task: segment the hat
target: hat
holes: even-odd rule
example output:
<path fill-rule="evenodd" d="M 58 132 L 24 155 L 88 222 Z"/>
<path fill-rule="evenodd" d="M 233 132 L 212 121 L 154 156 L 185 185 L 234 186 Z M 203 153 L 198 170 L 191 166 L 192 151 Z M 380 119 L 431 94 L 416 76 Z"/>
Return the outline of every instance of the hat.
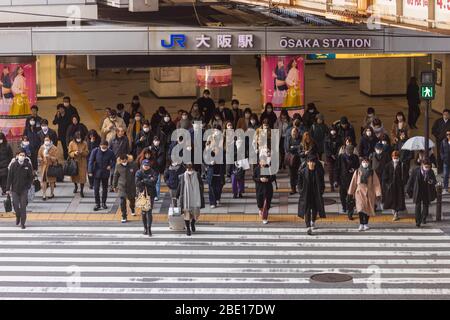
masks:
<path fill-rule="evenodd" d="M 382 143 L 378 142 L 377 144 L 376 142 L 375 149 L 383 149 L 384 147 Z"/>
<path fill-rule="evenodd" d="M 317 159 L 316 155 L 314 154 L 309 154 L 307 158 L 308 163 L 309 162 L 312 161 L 316 161 Z"/>
<path fill-rule="evenodd" d="M 142 166 L 150 166 L 150 161 L 147 159 L 146 159 L 142 161 Z"/>
<path fill-rule="evenodd" d="M 343 116 L 342 118 L 341 116 L 340 123 L 346 125 L 344 124 L 348 124 L 348 120 L 347 117 Z"/>

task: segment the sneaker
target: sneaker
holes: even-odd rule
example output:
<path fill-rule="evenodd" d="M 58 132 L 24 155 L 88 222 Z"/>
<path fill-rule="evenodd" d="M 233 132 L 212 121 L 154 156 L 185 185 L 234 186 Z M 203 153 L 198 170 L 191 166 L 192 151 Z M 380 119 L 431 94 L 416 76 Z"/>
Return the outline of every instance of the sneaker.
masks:
<path fill-rule="evenodd" d="M 264 219 L 263 222 L 263 224 L 268 224 L 268 220 Z"/>
<path fill-rule="evenodd" d="M 160 198 L 156 197 L 155 196 L 154 201 L 159 201 L 159 199 Z"/>
<path fill-rule="evenodd" d="M 103 202 L 102 207 L 103 209 L 107 209 L 108 207 L 105 202 L 104 204 Z"/>
<path fill-rule="evenodd" d="M 235 194 L 233 194 L 233 199 L 237 199 L 238 196 Z"/>
<path fill-rule="evenodd" d="M 136 214 L 133 210 L 131 213 L 132 216 L 136 216 Z"/>
<path fill-rule="evenodd" d="M 315 222 L 311 222 L 311 227 L 313 230 L 317 229 L 316 224 L 315 226 Z"/>
<path fill-rule="evenodd" d="M 243 198 L 243 197 L 242 193 L 239 193 L 238 198 Z"/>
<path fill-rule="evenodd" d="M 127 219 L 123 219 L 122 218 L 121 223 L 126 223 L 127 221 Z"/>
<path fill-rule="evenodd" d="M 220 205 L 220 201 L 218 201 L 220 200 L 216 201 L 216 206 L 219 206 Z"/>
<path fill-rule="evenodd" d="M 364 226 L 361 224 L 360 223 L 358 230 L 359 231 L 363 231 L 364 230 Z"/>
<path fill-rule="evenodd" d="M 364 225 L 363 228 L 364 231 L 370 230 L 369 226 L 368 225 Z"/>
<path fill-rule="evenodd" d="M 211 209 L 215 209 L 217 207 L 215 205 L 211 205 L 210 207 Z"/>
<path fill-rule="evenodd" d="M 21 229 L 26 229 L 25 225 L 21 225 Z"/>
<path fill-rule="evenodd" d="M 444 189 L 442 193 L 444 195 L 450 194 L 449 193 L 447 189 L 446 189 Z"/>
<path fill-rule="evenodd" d="M 398 221 L 399 220 L 398 213 L 394 213 L 393 220 L 394 221 Z"/>
<path fill-rule="evenodd" d="M 95 211 L 99 211 L 101 208 L 101 206 L 100 205 L 96 205 L 93 210 Z"/>
<path fill-rule="evenodd" d="M 312 229 L 311 228 L 307 228 L 307 235 L 312 235 L 313 233 L 312 234 Z"/>

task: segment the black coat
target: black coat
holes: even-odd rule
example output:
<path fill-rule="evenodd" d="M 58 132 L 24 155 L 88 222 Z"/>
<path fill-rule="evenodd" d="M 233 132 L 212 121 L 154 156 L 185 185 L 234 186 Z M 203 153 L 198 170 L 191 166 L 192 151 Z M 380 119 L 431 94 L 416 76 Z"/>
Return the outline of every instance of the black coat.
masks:
<path fill-rule="evenodd" d="M 434 123 L 432 127 L 432 132 L 433 136 L 435 136 L 437 142 L 439 142 L 446 138 L 446 132 L 450 130 L 450 119 L 446 122 L 442 119 L 444 118 L 438 118 Z"/>
<path fill-rule="evenodd" d="M 107 169 L 108 166 L 112 168 L 116 160 L 113 152 L 109 149 L 104 152 L 99 148 L 95 148 L 91 153 L 89 159 L 88 168 L 88 172 L 93 175 L 93 177 L 98 179 L 103 178 L 109 178 L 110 174 L 110 170 Z"/>
<path fill-rule="evenodd" d="M 375 146 L 378 142 L 376 137 L 372 136 L 370 138 L 366 136 L 363 136 L 360 141 L 360 143 L 358 147 L 358 153 L 360 157 L 369 157 L 375 150 Z"/>
<path fill-rule="evenodd" d="M 383 199 L 384 209 L 391 209 L 397 211 L 401 211 L 406 209 L 405 202 L 405 194 L 404 190 L 405 182 L 404 171 L 403 169 L 404 165 L 400 162 L 398 163 L 396 168 L 394 170 L 394 165 L 392 161 L 385 166 L 383 172 L 382 181 Z"/>
<path fill-rule="evenodd" d="M 143 149 L 152 145 L 154 134 L 151 129 L 148 133 L 145 133 L 142 129 L 141 132 L 138 133 L 135 141 L 137 149 L 137 155 L 139 155 L 142 151 Z M 141 137 L 145 138 L 141 141 Z"/>
<path fill-rule="evenodd" d="M 324 145 L 324 150 L 326 157 L 329 161 L 331 160 L 336 161 L 338 157 L 339 151 L 343 143 L 342 139 L 337 135 L 333 138 L 330 134 L 329 136 L 325 138 Z M 335 157 L 333 159 L 332 155 L 333 156 Z"/>
<path fill-rule="evenodd" d="M 6 190 L 9 190 L 18 193 L 22 192 L 22 191 L 30 189 L 33 178 L 33 169 L 31 163 L 26 158 L 21 166 L 18 161 L 14 161 L 11 165 L 9 169 L 7 180 Z"/>
<path fill-rule="evenodd" d="M 260 119 L 260 123 L 262 123 L 264 119 L 268 119 L 268 123 L 270 128 L 273 129 L 275 124 L 277 120 L 277 117 L 275 112 L 273 112 L 269 113 L 265 111 L 261 114 Z"/>
<path fill-rule="evenodd" d="M 407 87 L 407 99 L 409 104 L 413 105 L 417 105 L 420 103 L 419 88 L 417 84 L 409 84 Z"/>
<path fill-rule="evenodd" d="M 88 129 L 87 128 L 84 124 L 80 123 L 79 123 L 75 125 L 73 124 L 74 123 L 70 124 L 67 130 L 66 138 L 67 146 L 74 138 L 74 136 L 76 132 L 80 132 L 81 136 L 81 138 L 83 141 L 86 137 L 88 133 Z"/>
<path fill-rule="evenodd" d="M 373 152 L 371 159 L 372 168 L 380 179 L 383 175 L 383 171 L 385 167 L 391 160 L 391 156 L 387 152 L 383 152 L 379 155 Z"/>
<path fill-rule="evenodd" d="M 41 129 L 38 133 L 38 135 L 40 140 L 40 144 L 41 146 L 44 142 L 45 136 L 47 135 L 49 136 L 51 141 L 52 141 L 53 145 L 57 146 L 58 141 L 58 137 L 56 131 L 52 129 L 49 128 L 47 134 L 45 134 Z"/>
<path fill-rule="evenodd" d="M 261 175 L 261 166 L 255 166 L 253 177 L 254 183 L 255 181 L 256 191 L 257 205 L 260 210 L 264 207 L 264 200 L 266 199 L 268 203 L 268 208 L 270 208 L 273 195 L 273 183 L 276 179 L 276 175 Z M 260 179 L 264 177 L 268 178 L 268 182 L 261 182 Z"/>
<path fill-rule="evenodd" d="M 352 155 L 347 158 L 345 154 L 342 154 L 338 156 L 336 171 L 337 169 L 337 181 L 340 187 L 341 188 L 348 189 L 350 185 L 354 172 L 358 169 L 360 165 L 358 156 Z"/>
<path fill-rule="evenodd" d="M 54 125 L 58 125 L 58 129 L 57 131 L 59 140 L 64 141 L 65 141 L 68 127 L 70 126 L 72 122 L 67 111 L 66 111 L 64 115 L 64 116 L 55 115 L 53 122 Z"/>
<path fill-rule="evenodd" d="M 446 139 L 441 142 L 440 155 L 443 164 L 450 165 L 450 145 L 447 139 Z"/>
<path fill-rule="evenodd" d="M 119 197 L 132 198 L 136 197 L 136 190 L 135 177 L 137 170 L 138 172 L 138 167 L 136 163 L 132 161 L 128 161 L 127 166 L 123 166 L 122 164 L 117 163 L 114 174 L 113 183 L 113 187 L 119 189 L 118 193 Z"/>
<path fill-rule="evenodd" d="M 164 149 L 161 145 L 157 147 L 153 144 L 149 149 L 150 149 L 152 162 L 152 166 L 155 170 L 161 174 L 163 173 L 166 167 L 166 153 Z"/>
<path fill-rule="evenodd" d="M 433 171 L 430 169 L 428 179 L 426 182 L 426 186 L 425 190 L 420 190 L 419 179 L 422 179 L 421 167 L 417 167 L 412 171 L 406 187 L 406 191 L 409 197 L 413 199 L 414 203 L 416 203 L 420 200 L 422 200 L 426 203 L 430 203 L 436 199 L 436 190 L 435 186 L 437 182 Z"/>
<path fill-rule="evenodd" d="M 13 152 L 11 147 L 6 141 L 1 144 L 0 145 L 0 176 L 2 176 L 6 177 L 8 174 L 8 167 L 13 157 Z"/>
<path fill-rule="evenodd" d="M 142 192 L 146 189 L 147 194 L 151 197 L 152 203 L 153 205 L 153 201 L 156 195 L 156 183 L 158 179 L 158 172 L 150 168 L 149 170 L 145 171 L 141 169 L 136 172 L 135 181 L 136 186 L 138 191 Z"/>
<path fill-rule="evenodd" d="M 298 216 L 304 218 L 305 213 L 313 206 L 315 207 L 321 218 L 326 218 L 324 204 L 323 195 L 325 188 L 324 176 L 321 170 L 317 170 L 311 171 L 307 168 L 304 168 L 299 171 L 298 188 L 300 197 L 298 205 Z M 313 205 L 309 201 L 312 197 L 315 201 L 315 204 Z M 310 188 L 311 179 L 313 179 L 313 189 Z"/>
<path fill-rule="evenodd" d="M 124 136 L 120 138 L 117 136 L 111 141 L 110 148 L 113 152 L 116 158 L 123 154 L 127 154 L 127 156 L 130 152 L 129 143 L 128 137 Z"/>
<path fill-rule="evenodd" d="M 117 115 L 117 116 L 122 118 L 123 119 L 126 126 L 127 128 L 128 126 L 129 125 L 131 116 L 129 112 L 125 111 L 124 110 L 123 114 L 122 114 L 118 112 Z"/>
<path fill-rule="evenodd" d="M 310 130 L 311 136 L 315 142 L 317 147 L 317 152 L 321 154 L 325 153 L 324 152 L 324 142 L 329 133 L 328 128 L 324 123 L 321 124 L 313 123 Z"/>
<path fill-rule="evenodd" d="M 349 124 L 348 125 L 346 129 L 344 129 L 340 124 L 338 125 L 337 126 L 337 135 L 341 137 L 342 141 L 346 141 L 345 140 L 346 137 L 350 137 L 355 147 L 357 146 L 356 141 L 356 137 L 354 128 Z"/>
<path fill-rule="evenodd" d="M 217 112 L 219 112 L 224 120 L 225 121 L 229 121 L 233 123 L 234 123 L 234 119 L 233 114 L 230 109 L 225 107 L 221 112 L 219 108 L 216 109 Z"/>
<path fill-rule="evenodd" d="M 210 123 L 209 122 L 212 118 L 216 108 L 213 99 L 210 98 L 200 97 L 197 101 L 198 106 L 200 111 L 203 113 L 205 120 L 206 123 Z"/>

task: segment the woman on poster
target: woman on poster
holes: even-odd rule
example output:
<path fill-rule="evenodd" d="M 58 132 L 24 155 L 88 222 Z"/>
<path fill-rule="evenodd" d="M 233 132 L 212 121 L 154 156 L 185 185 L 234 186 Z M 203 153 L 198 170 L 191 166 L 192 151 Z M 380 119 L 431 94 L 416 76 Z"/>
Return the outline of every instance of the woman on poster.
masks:
<path fill-rule="evenodd" d="M 300 89 L 300 85 L 299 72 L 297 68 L 297 62 L 295 58 L 288 64 L 288 73 L 285 82 L 287 86 L 287 94 L 284 103 L 284 107 L 288 108 L 291 107 L 300 107 L 302 104 L 302 94 Z"/>
<path fill-rule="evenodd" d="M 12 84 L 9 73 L 9 69 L 6 65 L 3 68 L 2 74 L 0 79 L 1 95 L 4 99 L 11 99 L 13 98 L 12 89 L 11 91 Z"/>
<path fill-rule="evenodd" d="M 24 70 L 22 66 L 18 66 L 15 72 L 15 76 L 13 81 L 12 88 L 11 88 L 14 95 L 13 102 L 10 111 L 10 115 L 13 116 L 30 114 L 30 109 L 28 97 L 26 92 L 28 89 L 26 85 L 26 79 L 24 75 Z"/>
<path fill-rule="evenodd" d="M 279 57 L 278 60 L 277 64 L 274 71 L 273 71 L 272 75 L 274 79 L 274 92 L 272 100 L 272 103 L 276 106 L 282 106 L 282 104 L 286 96 L 286 91 L 287 93 L 288 88 L 286 84 L 286 70 L 284 64 L 283 58 Z"/>

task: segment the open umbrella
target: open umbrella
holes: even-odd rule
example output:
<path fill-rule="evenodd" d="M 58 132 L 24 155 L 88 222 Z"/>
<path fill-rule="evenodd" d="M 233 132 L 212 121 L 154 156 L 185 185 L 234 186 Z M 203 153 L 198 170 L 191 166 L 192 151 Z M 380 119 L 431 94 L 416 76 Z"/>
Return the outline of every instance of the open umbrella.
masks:
<path fill-rule="evenodd" d="M 413 151 L 418 150 L 424 150 L 425 148 L 425 138 L 422 136 L 416 136 L 407 140 L 403 146 L 402 145 L 402 150 L 409 150 Z M 429 140 L 429 148 L 433 148 L 434 147 L 434 143 L 430 138 Z"/>

